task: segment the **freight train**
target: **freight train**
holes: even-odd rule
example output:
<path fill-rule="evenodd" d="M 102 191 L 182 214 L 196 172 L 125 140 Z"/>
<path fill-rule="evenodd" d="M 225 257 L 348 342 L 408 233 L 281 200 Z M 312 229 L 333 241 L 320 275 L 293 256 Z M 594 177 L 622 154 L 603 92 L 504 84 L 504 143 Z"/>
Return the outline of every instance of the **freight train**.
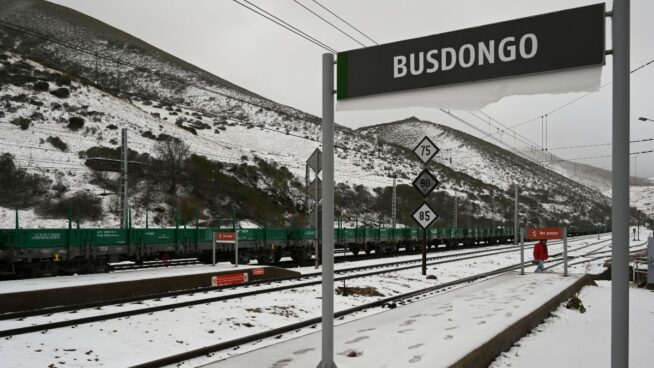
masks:
<path fill-rule="evenodd" d="M 69 225 L 67 229 L 0 229 L 0 274 L 3 278 L 24 277 L 34 277 L 61 274 L 107 272 L 111 262 L 132 261 L 138 264 L 144 261 L 195 257 L 204 263 L 212 262 L 214 240 L 220 232 L 235 232 L 229 228 L 176 227 L 172 228 L 121 228 L 84 229 Z M 237 228 L 239 264 L 256 260 L 261 264 L 275 264 L 283 257 L 289 257 L 298 262 L 310 260 L 314 253 L 317 236 L 315 229 L 307 228 Z M 334 236 L 336 249 L 348 250 L 355 255 L 362 253 L 392 254 L 401 250 L 412 251 L 420 249 L 423 239 L 422 230 L 417 228 L 386 228 L 354 227 L 356 228 L 336 228 Z M 513 228 L 501 227 L 478 227 L 474 228 L 430 228 L 427 232 L 427 247 L 492 244 L 513 242 L 514 234 Z M 218 242 L 215 244 L 217 261 L 233 261 L 235 244 Z M 571 227 L 568 232 L 571 236 L 597 233 L 598 227 Z"/>

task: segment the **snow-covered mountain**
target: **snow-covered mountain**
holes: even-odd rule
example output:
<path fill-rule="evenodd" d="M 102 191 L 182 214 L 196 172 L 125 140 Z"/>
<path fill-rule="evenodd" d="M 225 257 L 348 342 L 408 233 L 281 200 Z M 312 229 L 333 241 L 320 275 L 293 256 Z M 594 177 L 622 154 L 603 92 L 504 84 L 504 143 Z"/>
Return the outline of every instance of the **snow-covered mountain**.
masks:
<path fill-rule="evenodd" d="M 130 183 L 134 225 L 144 222 L 144 203 L 158 216 L 175 207 L 206 218 L 224 217 L 235 207 L 257 222 L 276 221 L 295 223 L 304 219 L 306 160 L 319 144 L 320 132 L 319 118 L 258 95 L 185 62 L 123 32 L 73 10 L 40 0 L 0 0 L 0 18 L 11 21 L 11 25 L 0 23 L 0 136 L 0 153 L 11 153 L 16 167 L 45 178 L 40 202 L 55 202 L 83 191 L 99 198 L 105 213 L 94 220 L 84 219 L 84 226 L 116 225 L 118 198 L 110 190 L 118 181 L 117 169 L 96 166 L 89 158 L 100 158 L 105 165 L 117 156 L 122 128 L 127 128 L 134 180 Z M 410 212 L 421 201 L 410 183 L 423 167 L 410 151 L 417 137 L 428 135 L 443 149 L 431 166 L 442 183 L 430 200 L 441 214 L 440 226 L 451 226 L 456 216 L 460 225 L 512 222 L 513 184 L 520 185 L 521 213 L 535 223 L 555 223 L 566 220 L 576 223 L 602 222 L 609 210 L 607 198 L 601 193 L 482 140 L 447 127 L 414 119 L 375 126 L 355 131 L 338 125 L 336 132 L 336 154 L 337 210 L 341 216 L 381 220 L 390 214 L 391 177 L 398 177 L 398 222 L 410 223 Z M 161 187 L 166 179 L 157 160 L 156 145 L 176 138 L 190 147 L 190 152 L 206 159 L 190 159 L 184 165 L 184 185 L 168 194 Z M 20 207 L 21 226 L 63 226 L 62 218 L 48 219 L 39 214 L 37 201 L 24 200 Z M 0 204 L 0 227 L 14 226 L 13 205 Z M 160 224 L 172 224 L 170 214 Z M 43 39 L 39 35 L 51 35 L 56 38 Z"/>

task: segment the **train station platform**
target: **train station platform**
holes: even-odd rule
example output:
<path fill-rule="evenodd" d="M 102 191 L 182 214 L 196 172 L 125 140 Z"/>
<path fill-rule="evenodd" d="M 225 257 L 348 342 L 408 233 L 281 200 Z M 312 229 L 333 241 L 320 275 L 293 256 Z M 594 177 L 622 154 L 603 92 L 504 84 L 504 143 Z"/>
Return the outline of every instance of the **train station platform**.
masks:
<path fill-rule="evenodd" d="M 298 272 L 276 267 L 255 265 L 240 265 L 236 267 L 227 263 L 214 265 L 199 265 L 179 267 L 119 271 L 110 273 L 67 276 L 4 281 L 0 282 L 0 297 L 3 301 L 0 305 L 0 313 L 6 313 L 46 308 L 112 301 L 123 302 L 132 298 L 139 298 L 164 293 L 211 287 L 224 287 L 243 283 L 296 276 Z"/>
<path fill-rule="evenodd" d="M 340 368 L 427 367 L 486 367 L 503 351 L 507 350 L 518 340 L 543 321 L 551 312 L 585 285 L 594 283 L 589 276 L 574 275 L 566 277 L 553 273 L 527 274 L 509 273 L 479 282 L 370 316 L 337 325 L 335 329 L 335 364 Z M 243 367 L 282 368 L 304 368 L 317 366 L 320 359 L 321 335 L 319 331 L 205 365 L 205 368 Z"/>

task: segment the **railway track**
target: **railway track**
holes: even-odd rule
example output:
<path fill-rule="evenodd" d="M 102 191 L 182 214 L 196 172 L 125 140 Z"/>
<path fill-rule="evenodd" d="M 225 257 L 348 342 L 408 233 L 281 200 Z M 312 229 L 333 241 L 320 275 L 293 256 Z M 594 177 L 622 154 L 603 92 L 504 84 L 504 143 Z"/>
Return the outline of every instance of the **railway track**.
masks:
<path fill-rule="evenodd" d="M 176 259 L 166 260 L 148 261 L 141 264 L 109 264 L 109 271 L 121 271 L 143 269 L 165 267 L 172 267 L 193 265 L 202 264 L 199 260 L 195 258 L 189 259 Z"/>
<path fill-rule="evenodd" d="M 173 267 L 202 264 L 197 258 L 190 258 L 188 259 L 175 259 L 165 260 L 147 261 L 140 264 L 133 263 L 123 264 L 109 264 L 109 272 L 155 268 Z M 344 252 L 336 252 L 334 262 L 338 263 L 386 258 L 401 256 L 419 255 L 422 251 L 408 251 L 405 250 L 391 253 L 377 253 L 353 255 L 353 254 L 348 255 Z M 486 247 L 490 247 L 500 245 L 499 244 L 487 244 L 465 245 L 454 247 L 433 247 L 426 250 L 429 253 L 448 251 L 471 248 L 476 249 Z M 296 261 L 288 260 L 273 264 L 273 266 L 285 268 L 292 268 L 313 266 L 316 260 Z M 249 262 L 243 265 L 250 264 Z"/>
<path fill-rule="evenodd" d="M 66 320 L 38 324 L 9 329 L 0 331 L 0 337 L 11 336 L 90 323 L 151 313 L 209 303 L 292 289 L 318 285 L 322 282 L 320 278 L 320 272 L 301 275 L 297 277 L 258 283 L 262 284 L 268 284 L 281 281 L 299 281 L 309 278 L 316 278 L 316 280 L 299 282 L 230 294 L 153 306 Z M 335 271 L 335 274 L 342 276 L 335 277 L 335 281 L 340 281 L 373 276 L 421 267 L 420 259 L 349 268 Z M 428 265 L 436 265 L 514 252 L 518 246 L 509 246 L 498 249 L 489 249 L 432 257 Z M 28 317 L 40 316 L 45 315 L 40 310 L 30 315 L 23 312 L 2 315 L 2 320 L 13 319 L 23 320 Z M 578 247 L 571 252 L 612 240 L 606 239 L 601 241 Z M 383 269 L 364 273 L 357 272 L 379 268 Z M 80 308 L 74 309 L 67 307 L 65 311 L 80 310 Z M 191 293 L 187 292 L 184 294 L 198 294 L 197 290 Z M 52 310 L 48 310 L 46 317 L 52 314 Z M 219 288 L 214 287 L 206 289 L 216 290 Z M 136 303 L 142 303 L 141 299 Z M 178 295 L 182 293 L 174 293 Z"/>
<path fill-rule="evenodd" d="M 322 322 L 320 317 L 315 317 L 289 325 L 226 341 L 216 344 L 188 351 L 132 366 L 132 368 L 150 368 L 176 364 L 195 358 L 238 347 L 245 344 L 259 342 L 264 339 L 274 337 L 308 327 L 313 327 Z M 338 318 L 367 309 L 387 305 L 401 301 L 408 303 L 429 294 L 454 287 L 461 286 L 483 279 L 497 276 L 518 269 L 523 265 L 531 262 L 524 262 L 511 265 L 487 272 L 413 291 L 384 298 L 335 312 L 333 317 Z M 577 258 L 594 254 L 605 253 L 610 251 L 600 252 L 596 249 L 581 256 L 573 256 Z M 599 256 L 574 263 L 580 264 L 607 257 Z M 562 261 L 562 256 L 552 257 L 548 263 Z M 569 251 L 578 251 L 597 244 L 593 243 Z M 645 243 L 632 246 L 630 248 L 640 247 Z M 639 252 L 639 248 L 630 252 Z"/>
<path fill-rule="evenodd" d="M 213 286 L 202 287 L 189 290 L 181 290 L 136 297 L 118 299 L 74 305 L 48 308 L 30 311 L 25 311 L 0 314 L 0 321 L 5 320 L 31 317 L 35 316 L 65 312 L 70 312 L 83 309 L 103 307 L 103 306 L 142 302 L 148 300 L 160 299 L 207 292 L 216 291 L 277 283 L 285 281 L 301 280 L 312 277 L 321 276 L 321 272 L 314 272 L 300 275 L 299 276 L 270 279 L 262 281 L 252 281 L 237 285 Z M 421 259 L 406 260 L 365 266 L 358 266 L 344 269 L 336 270 L 335 274 L 359 271 L 371 269 L 396 266 L 420 262 Z M 506 246 L 507 247 L 489 249 L 487 248 L 461 253 L 456 253 L 426 258 L 428 261 L 451 257 L 472 255 L 501 250 L 516 249 L 516 245 Z"/>

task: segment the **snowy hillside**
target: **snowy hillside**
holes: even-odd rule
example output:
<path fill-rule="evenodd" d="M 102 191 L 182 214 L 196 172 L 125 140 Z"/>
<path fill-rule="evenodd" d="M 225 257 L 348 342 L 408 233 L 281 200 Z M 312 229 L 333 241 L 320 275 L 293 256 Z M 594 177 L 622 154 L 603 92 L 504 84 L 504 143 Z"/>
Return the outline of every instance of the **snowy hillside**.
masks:
<path fill-rule="evenodd" d="M 430 137 L 439 147 L 442 151 L 435 157 L 438 162 L 455 170 L 464 172 L 472 177 L 497 186 L 505 190 L 516 183 L 527 192 L 531 188 L 549 188 L 554 189 L 563 184 L 567 186 L 566 190 L 585 195 L 595 196 L 597 200 L 602 200 L 598 193 L 541 166 L 496 146 L 467 134 L 443 125 L 437 124 L 413 117 L 401 121 L 365 127 L 357 130 L 361 133 L 375 139 L 412 149 L 417 141 L 424 135 Z"/>
<path fill-rule="evenodd" d="M 541 164 L 551 170 L 591 188 L 603 192 L 611 189 L 612 182 L 611 175 L 611 171 L 584 164 L 578 162 L 568 161 L 557 156 L 550 151 L 544 151 L 536 149 L 527 151 L 525 153 L 527 157 L 536 162 Z"/>
<path fill-rule="evenodd" d="M 630 188 L 630 205 L 638 209 L 644 213 L 644 216 L 654 219 L 654 186 L 635 186 L 631 185 Z M 609 190 L 605 192 L 606 196 L 610 197 L 613 191 Z"/>
<path fill-rule="evenodd" d="M 144 204 L 160 214 L 168 213 L 162 224 L 174 224 L 171 209 L 185 207 L 188 217 L 199 215 L 205 218 L 220 216 L 233 207 L 262 224 L 268 217 L 289 223 L 302 222 L 305 212 L 305 161 L 319 144 L 320 132 L 319 118 L 266 99 L 189 64 L 146 43 L 83 14 L 43 1 L 0 0 L 0 17 L 22 25 L 18 31 L 0 27 L 1 66 L 0 100 L 4 110 L 0 116 L 0 153 L 11 153 L 16 166 L 49 179 L 43 194 L 50 203 L 83 191 L 99 198 L 105 214 L 95 220 L 82 219 L 85 226 L 117 225 L 117 168 L 99 167 L 88 159 L 116 160 L 122 128 L 127 128 L 129 147 L 136 161 L 136 180 L 130 182 L 134 225 L 144 224 Z M 603 195 L 486 142 L 443 126 L 411 119 L 404 122 L 382 125 L 357 131 L 337 126 L 335 168 L 337 212 L 353 221 L 359 216 L 378 221 L 390 214 L 390 187 L 394 176 L 398 178 L 398 222 L 410 223 L 409 215 L 420 199 L 409 183 L 423 167 L 410 151 L 416 137 L 428 134 L 443 149 L 432 166 L 442 184 L 431 198 L 441 214 L 440 226 L 452 226 L 456 212 L 460 223 L 486 225 L 512 221 L 513 183 L 521 185 L 521 212 L 533 222 L 552 223 L 564 220 L 588 223 L 605 216 L 609 204 Z M 158 143 L 178 140 L 205 159 L 186 162 L 183 188 L 163 191 L 155 148 Z M 62 226 L 61 215 L 51 220 L 36 217 L 32 204 L 20 206 L 21 226 Z M 0 227 L 14 226 L 13 205 L 0 209 Z M 67 40 L 63 43 L 48 42 L 24 33 L 24 27 Z"/>

